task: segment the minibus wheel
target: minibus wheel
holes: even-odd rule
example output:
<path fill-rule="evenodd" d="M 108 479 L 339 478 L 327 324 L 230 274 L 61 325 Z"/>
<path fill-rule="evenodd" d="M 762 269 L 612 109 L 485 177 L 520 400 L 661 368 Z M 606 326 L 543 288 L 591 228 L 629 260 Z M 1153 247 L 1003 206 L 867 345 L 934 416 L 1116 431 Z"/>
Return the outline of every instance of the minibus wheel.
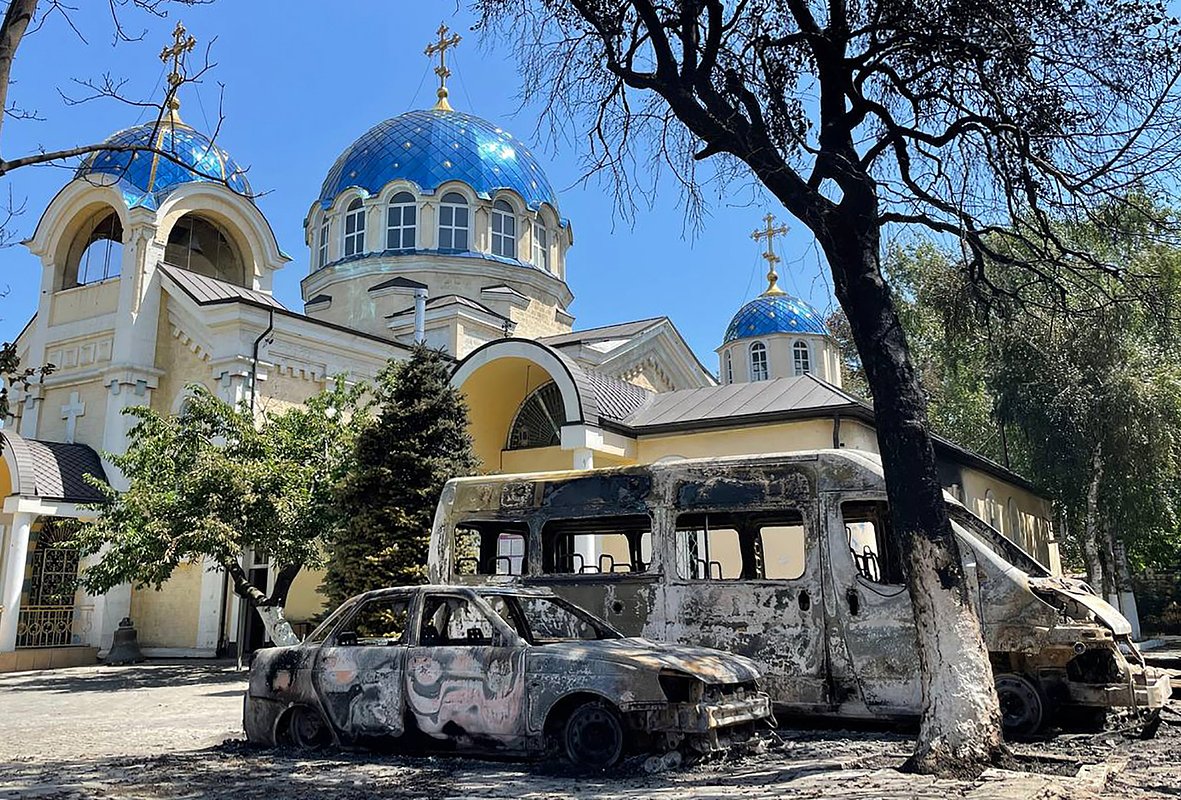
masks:
<path fill-rule="evenodd" d="M 1038 687 L 1026 677 L 1011 673 L 1006 673 L 995 676 L 995 684 L 1001 712 L 1003 729 L 1007 738 L 1024 738 L 1033 735 L 1041 727 L 1044 717 L 1044 702 Z"/>

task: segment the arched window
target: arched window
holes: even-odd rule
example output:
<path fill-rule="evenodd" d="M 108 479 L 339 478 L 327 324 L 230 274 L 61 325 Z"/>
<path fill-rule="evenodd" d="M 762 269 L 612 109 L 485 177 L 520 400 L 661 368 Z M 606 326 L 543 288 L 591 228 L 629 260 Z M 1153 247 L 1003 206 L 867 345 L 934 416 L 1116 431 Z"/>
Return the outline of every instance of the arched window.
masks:
<path fill-rule="evenodd" d="M 560 390 L 554 382 L 550 381 L 529 394 L 522 403 L 512 423 L 506 448 L 510 450 L 551 446 L 559 445 L 561 427 L 565 420 L 564 406 Z"/>
<path fill-rule="evenodd" d="M 446 250 L 467 251 L 469 247 L 469 208 L 466 200 L 461 194 L 454 192 L 448 192 L 442 197 L 439 214 L 439 249 Z"/>
<path fill-rule="evenodd" d="M 329 220 L 326 215 L 320 227 L 319 235 L 317 257 L 317 268 L 323 268 L 328 262 L 329 238 Z"/>
<path fill-rule="evenodd" d="M 535 221 L 533 224 L 533 257 L 532 261 L 535 266 L 544 270 L 549 271 L 549 258 L 548 231 L 543 223 Z"/>
<path fill-rule="evenodd" d="M 811 373 L 812 370 L 811 365 L 810 352 L 807 343 L 801 340 L 797 340 L 793 345 L 793 353 L 794 375 L 799 376 Z"/>
<path fill-rule="evenodd" d="M 67 268 L 63 278 L 62 289 L 96 282 L 119 276 L 121 267 L 123 230 L 119 218 L 115 212 L 104 209 L 93 216 L 89 223 L 85 225 L 71 246 L 67 260 Z"/>
<path fill-rule="evenodd" d="M 391 250 L 413 250 L 416 245 L 416 206 L 414 196 L 407 192 L 399 192 L 392 197 L 387 212 L 386 249 Z"/>
<path fill-rule="evenodd" d="M 985 518 L 988 524 L 999 531 L 1002 530 L 1002 523 L 1001 519 L 1000 508 L 993 490 L 987 489 L 985 495 L 984 506 L 985 514 Z"/>
<path fill-rule="evenodd" d="M 1021 514 L 1015 497 L 1010 497 L 1007 502 L 1007 518 L 1006 523 L 1008 527 L 1009 537 L 1023 546 L 1027 546 L 1024 528 L 1021 518 Z"/>
<path fill-rule="evenodd" d="M 344 231 L 342 252 L 344 257 L 348 257 L 361 254 L 365 251 L 365 211 L 362 200 L 358 198 L 354 198 L 347 208 L 344 220 Z"/>
<path fill-rule="evenodd" d="M 769 378 L 766 346 L 760 342 L 756 342 L 751 345 L 749 350 L 750 364 L 750 381 L 764 381 Z"/>
<path fill-rule="evenodd" d="M 492 235 L 492 251 L 493 255 L 510 258 L 516 258 L 517 254 L 516 245 L 516 220 L 512 206 L 505 200 L 496 200 L 493 205 L 491 221 Z"/>
<path fill-rule="evenodd" d="M 246 285 L 244 264 L 236 246 L 223 228 L 215 222 L 189 213 L 180 218 L 170 232 L 165 252 L 165 262 L 197 273 L 242 286 Z"/>
<path fill-rule="evenodd" d="M 733 384 L 733 369 L 731 351 L 728 350 L 723 353 L 723 379 L 725 384 Z"/>

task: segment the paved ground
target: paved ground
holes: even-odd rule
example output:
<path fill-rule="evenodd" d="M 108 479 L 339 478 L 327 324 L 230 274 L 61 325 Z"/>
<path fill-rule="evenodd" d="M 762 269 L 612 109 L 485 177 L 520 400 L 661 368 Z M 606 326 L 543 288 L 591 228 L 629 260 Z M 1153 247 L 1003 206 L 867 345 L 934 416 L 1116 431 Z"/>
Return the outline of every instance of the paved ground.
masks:
<path fill-rule="evenodd" d="M 877 731 L 785 731 L 782 742 L 763 756 L 748 755 L 648 776 L 636 767 L 608 777 L 571 778 L 557 766 L 436 757 L 398 757 L 343 753 L 314 758 L 281 752 L 256 750 L 239 741 L 243 676 L 222 664 L 156 664 L 122 668 L 90 668 L 0 676 L 0 797 L 102 800 L 226 797 L 238 800 L 300 800 L 328 793 L 336 800 L 368 798 L 421 798 L 484 797 L 523 800 L 560 797 L 677 800 L 687 798 L 930 798 L 1132 798 L 1181 797 L 1181 708 L 1170 709 L 1158 738 L 1145 744 L 1117 734 L 1065 737 L 1017 747 L 1017 754 L 1033 773 L 992 772 L 975 782 L 938 781 L 895 772 L 911 745 L 907 735 Z"/>

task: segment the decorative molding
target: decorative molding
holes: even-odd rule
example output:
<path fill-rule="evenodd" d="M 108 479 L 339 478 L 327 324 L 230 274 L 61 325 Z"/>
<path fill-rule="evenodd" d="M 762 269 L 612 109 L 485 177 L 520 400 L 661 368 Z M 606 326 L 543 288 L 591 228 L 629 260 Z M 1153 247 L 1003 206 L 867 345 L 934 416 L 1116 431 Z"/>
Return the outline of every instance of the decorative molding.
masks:
<path fill-rule="evenodd" d="M 92 366 L 111 361 L 113 348 L 113 334 L 104 336 L 63 343 L 56 343 L 48 347 L 47 361 L 55 365 L 57 372 Z"/>

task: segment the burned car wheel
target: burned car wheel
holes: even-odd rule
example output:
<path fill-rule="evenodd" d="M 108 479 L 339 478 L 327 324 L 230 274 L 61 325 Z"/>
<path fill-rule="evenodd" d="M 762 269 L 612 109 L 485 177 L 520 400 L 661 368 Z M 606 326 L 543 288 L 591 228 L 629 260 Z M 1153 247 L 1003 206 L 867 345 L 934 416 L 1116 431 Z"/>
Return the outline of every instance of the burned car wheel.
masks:
<path fill-rule="evenodd" d="M 287 739 L 291 745 L 299 749 L 308 750 L 313 750 L 325 747 L 332 743 L 332 736 L 321 715 L 315 710 L 302 706 L 295 706 L 289 713 L 287 719 Z"/>
<path fill-rule="evenodd" d="M 996 676 L 995 682 L 1002 718 L 1003 729 L 1006 736 L 1012 738 L 1021 738 L 1033 735 L 1042 725 L 1044 714 L 1044 705 L 1041 694 L 1036 686 L 1028 679 L 1020 675 L 1008 673 Z"/>
<path fill-rule="evenodd" d="M 565 755 L 573 764 L 594 769 L 605 769 L 617 763 L 623 754 L 624 746 L 624 730 L 618 712 L 604 701 L 592 701 L 576 707 L 563 724 L 561 738 Z"/>

